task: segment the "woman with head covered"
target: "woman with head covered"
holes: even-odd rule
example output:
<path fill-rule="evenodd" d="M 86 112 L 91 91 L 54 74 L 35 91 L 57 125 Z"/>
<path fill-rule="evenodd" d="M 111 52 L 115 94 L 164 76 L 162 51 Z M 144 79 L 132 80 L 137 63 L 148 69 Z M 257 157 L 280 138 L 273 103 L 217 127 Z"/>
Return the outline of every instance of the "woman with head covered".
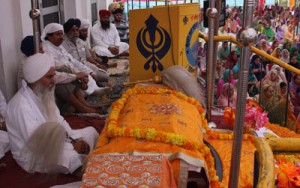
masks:
<path fill-rule="evenodd" d="M 227 106 L 235 108 L 236 104 L 237 96 L 235 92 L 234 85 L 235 84 L 225 83 L 222 88 L 221 94 L 218 100 L 218 105 L 223 106 L 223 107 Z"/>

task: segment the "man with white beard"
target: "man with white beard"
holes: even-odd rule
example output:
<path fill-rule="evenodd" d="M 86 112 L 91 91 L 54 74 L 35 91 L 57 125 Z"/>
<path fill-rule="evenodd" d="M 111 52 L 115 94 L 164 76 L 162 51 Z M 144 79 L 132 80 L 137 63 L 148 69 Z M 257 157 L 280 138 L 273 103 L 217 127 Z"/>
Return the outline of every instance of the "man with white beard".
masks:
<path fill-rule="evenodd" d="M 53 173 L 62 173 L 66 174 L 75 172 L 82 164 L 82 160 L 93 148 L 98 136 L 97 131 L 92 127 L 87 127 L 83 129 L 76 130 L 72 130 L 69 125 L 60 114 L 55 102 L 54 91 L 55 85 L 55 81 L 54 77 L 55 73 L 54 63 L 55 61 L 50 55 L 38 53 L 27 58 L 23 67 L 24 79 L 21 88 L 8 104 L 7 109 L 7 126 L 11 150 L 13 156 L 16 161 L 22 168 L 28 172 Z"/>
<path fill-rule="evenodd" d="M 63 24 L 64 32 L 65 32 L 64 39 L 64 40 L 62 44 L 68 53 L 72 55 L 75 59 L 79 61 L 88 67 L 93 71 L 96 76 L 96 81 L 106 82 L 108 81 L 109 75 L 107 71 L 106 73 L 106 67 L 97 63 L 92 57 L 85 41 L 81 40 L 79 37 L 79 29 L 81 25 L 81 21 L 78 19 L 74 19 L 72 18 Z"/>

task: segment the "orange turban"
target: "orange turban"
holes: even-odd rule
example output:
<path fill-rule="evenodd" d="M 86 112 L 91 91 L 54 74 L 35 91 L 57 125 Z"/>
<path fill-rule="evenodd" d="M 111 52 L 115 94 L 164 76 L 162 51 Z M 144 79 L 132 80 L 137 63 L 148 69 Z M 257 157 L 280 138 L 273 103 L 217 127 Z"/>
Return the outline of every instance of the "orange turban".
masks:
<path fill-rule="evenodd" d="M 101 17 L 110 16 L 111 14 L 111 12 L 107 10 L 104 9 L 99 11 L 99 16 Z"/>

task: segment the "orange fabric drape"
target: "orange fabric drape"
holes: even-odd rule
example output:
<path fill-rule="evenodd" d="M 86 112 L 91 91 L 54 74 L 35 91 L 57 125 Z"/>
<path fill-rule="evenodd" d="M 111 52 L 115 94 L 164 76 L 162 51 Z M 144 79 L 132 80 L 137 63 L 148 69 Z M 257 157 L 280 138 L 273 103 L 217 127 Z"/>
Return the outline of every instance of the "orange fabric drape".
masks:
<path fill-rule="evenodd" d="M 144 129 L 154 129 L 157 131 L 183 136 L 192 142 L 199 142 L 203 143 L 202 127 L 203 119 L 199 113 L 198 109 L 193 105 L 177 97 L 173 93 L 153 94 L 134 94 L 128 98 L 125 105 L 120 112 L 118 120 L 118 127 L 125 127 L 133 130 L 137 128 Z M 149 141 L 136 138 L 120 137 L 109 137 L 108 134 L 107 124 L 98 139 L 96 146 L 89 158 L 99 155 L 113 153 L 129 153 L 136 152 L 140 155 L 144 155 L 162 153 L 160 154 L 171 156 L 171 162 L 175 180 L 177 183 L 180 172 L 180 166 L 178 162 L 181 159 L 190 164 L 197 163 L 197 166 L 206 168 L 204 157 L 199 150 L 189 150 L 179 146 L 158 142 Z"/>
<path fill-rule="evenodd" d="M 254 153 L 256 149 L 252 141 L 243 141 L 241 153 L 240 167 L 239 176 L 239 188 L 248 188 L 253 187 L 254 165 Z M 232 150 L 233 140 L 225 140 L 211 139 L 207 139 L 211 145 L 215 148 L 221 158 L 223 170 L 223 178 L 222 182 L 224 185 L 228 185 L 229 181 L 230 170 L 231 160 L 231 156 Z"/>

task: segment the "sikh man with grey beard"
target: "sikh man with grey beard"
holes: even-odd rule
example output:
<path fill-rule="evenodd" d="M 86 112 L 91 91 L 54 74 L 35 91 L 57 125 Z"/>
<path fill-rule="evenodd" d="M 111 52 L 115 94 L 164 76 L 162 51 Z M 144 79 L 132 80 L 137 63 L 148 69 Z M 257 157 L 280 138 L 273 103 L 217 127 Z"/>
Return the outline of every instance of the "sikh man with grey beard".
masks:
<path fill-rule="evenodd" d="M 92 27 L 91 32 L 93 50 L 95 51 L 98 56 L 105 57 L 114 57 L 120 55 L 129 55 L 129 46 L 126 42 L 121 42 L 118 31 L 117 30 L 115 25 L 111 23 L 110 22 L 109 17 L 110 19 L 110 11 L 106 10 L 100 10 L 99 13 L 100 18 L 100 22 L 98 22 Z"/>
<path fill-rule="evenodd" d="M 26 171 L 31 173 L 35 172 L 44 173 L 65 173 L 63 174 L 73 173 L 81 167 L 83 159 L 93 148 L 98 136 L 97 131 L 92 127 L 87 127 L 83 129 L 73 130 L 61 115 L 56 105 L 54 96 L 55 80 L 55 61 L 53 57 L 47 54 L 38 53 L 27 58 L 24 63 L 23 67 L 24 79 L 22 82 L 22 86 L 15 96 L 9 102 L 7 108 L 7 127 L 9 140 L 12 154 L 17 163 Z"/>
<path fill-rule="evenodd" d="M 78 19 L 74 19 L 72 18 L 63 24 L 64 32 L 65 32 L 64 39 L 64 40 L 62 44 L 66 51 L 70 54 L 76 59 L 90 68 L 94 73 L 97 81 L 106 82 L 108 81 L 109 75 L 107 71 L 106 73 L 106 68 L 105 66 L 98 63 L 92 56 L 87 46 L 86 42 L 79 38 L 79 29 L 81 25 L 81 21 Z"/>

